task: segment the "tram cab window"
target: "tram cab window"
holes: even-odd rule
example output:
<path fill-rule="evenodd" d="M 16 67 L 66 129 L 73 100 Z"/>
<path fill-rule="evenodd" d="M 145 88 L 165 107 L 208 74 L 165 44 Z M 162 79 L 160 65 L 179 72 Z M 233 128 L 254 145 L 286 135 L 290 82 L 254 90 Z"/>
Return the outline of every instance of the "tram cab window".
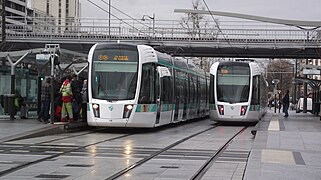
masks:
<path fill-rule="evenodd" d="M 220 65 L 218 68 L 217 79 L 217 97 L 218 101 L 225 102 L 234 103 L 243 102 L 247 102 L 249 98 L 250 82 L 250 69 L 248 65 L 245 65 L 239 64 L 237 65 Z"/>

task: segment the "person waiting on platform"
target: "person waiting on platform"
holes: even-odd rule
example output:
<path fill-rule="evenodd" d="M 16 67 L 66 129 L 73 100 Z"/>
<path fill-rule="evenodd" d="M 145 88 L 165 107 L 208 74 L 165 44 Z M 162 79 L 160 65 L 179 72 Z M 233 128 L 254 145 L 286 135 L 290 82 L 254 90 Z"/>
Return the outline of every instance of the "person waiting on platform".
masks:
<path fill-rule="evenodd" d="M 24 101 L 24 99 L 20 94 L 18 90 L 15 90 L 14 103 L 15 111 L 14 115 L 15 114 L 20 110 L 20 118 L 23 119 L 28 119 L 27 117 L 28 111 L 27 107 Z"/>
<path fill-rule="evenodd" d="M 289 102 L 289 90 L 287 90 L 286 93 L 282 99 L 283 107 L 283 112 L 285 113 L 284 117 L 288 117 Z"/>
<path fill-rule="evenodd" d="M 81 108 L 82 120 L 84 123 L 87 119 L 87 103 L 88 99 L 87 90 L 87 79 L 85 79 L 84 81 L 83 79 L 82 91 L 81 89 L 82 101 Z"/>
<path fill-rule="evenodd" d="M 50 108 L 50 100 L 51 102 L 50 95 L 51 90 L 50 92 L 51 87 L 50 83 L 51 79 L 49 78 L 47 78 L 44 83 L 41 90 L 41 109 L 39 113 L 38 120 L 41 122 L 47 123 L 49 118 L 50 118 L 49 112 Z"/>
<path fill-rule="evenodd" d="M 62 103 L 61 118 L 61 122 L 66 122 L 66 117 L 68 113 L 70 123 L 74 122 L 73 114 L 72 109 L 72 93 L 70 81 L 71 79 L 70 75 L 69 77 L 68 75 L 66 79 L 61 86 L 60 91 L 60 92 L 62 96 Z"/>

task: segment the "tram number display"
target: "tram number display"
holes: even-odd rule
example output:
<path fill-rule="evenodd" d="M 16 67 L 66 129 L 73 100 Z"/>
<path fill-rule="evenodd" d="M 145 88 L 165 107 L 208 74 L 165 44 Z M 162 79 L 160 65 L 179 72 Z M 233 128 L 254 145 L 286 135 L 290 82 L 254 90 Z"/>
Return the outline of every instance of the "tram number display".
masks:
<path fill-rule="evenodd" d="M 107 55 L 99 55 L 98 58 L 98 60 L 103 61 L 111 60 L 114 61 L 127 61 L 129 60 L 128 56 L 124 55 L 116 55 L 111 58 Z"/>

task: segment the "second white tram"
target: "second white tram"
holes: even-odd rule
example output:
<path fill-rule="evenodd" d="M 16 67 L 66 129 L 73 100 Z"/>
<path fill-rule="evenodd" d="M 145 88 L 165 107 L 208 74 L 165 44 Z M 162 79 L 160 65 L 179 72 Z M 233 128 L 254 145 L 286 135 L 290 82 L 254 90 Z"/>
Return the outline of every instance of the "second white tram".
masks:
<path fill-rule="evenodd" d="M 236 61 L 216 62 L 211 66 L 210 73 L 210 94 L 209 98 L 210 104 L 210 117 L 212 121 L 216 121 L 251 122 L 259 121 L 262 116 L 267 112 L 267 87 L 268 85 L 257 63 L 249 60 Z"/>
<path fill-rule="evenodd" d="M 114 44 L 101 43 L 93 46 L 90 51 L 88 57 L 89 64 L 88 83 L 88 100 L 87 121 L 89 126 L 120 127 L 139 127 L 150 128 L 183 121 L 190 119 L 204 117 L 209 115 L 208 92 L 209 82 L 209 78 L 204 72 L 196 68 L 185 59 L 176 59 L 166 54 L 158 52 L 151 47 L 146 45 Z"/>

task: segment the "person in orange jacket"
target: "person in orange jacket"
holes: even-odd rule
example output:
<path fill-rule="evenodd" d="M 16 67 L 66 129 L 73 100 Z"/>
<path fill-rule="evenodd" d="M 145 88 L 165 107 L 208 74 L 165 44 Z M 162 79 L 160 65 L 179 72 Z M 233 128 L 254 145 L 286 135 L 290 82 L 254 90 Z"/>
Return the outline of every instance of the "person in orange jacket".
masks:
<path fill-rule="evenodd" d="M 70 123 L 74 122 L 73 114 L 72 109 L 72 96 L 73 96 L 71 88 L 71 82 L 70 84 L 71 77 L 69 76 L 68 75 L 66 79 L 61 86 L 60 91 L 60 92 L 62 96 L 62 103 L 61 118 L 61 122 L 66 122 L 66 117 L 68 113 Z"/>

